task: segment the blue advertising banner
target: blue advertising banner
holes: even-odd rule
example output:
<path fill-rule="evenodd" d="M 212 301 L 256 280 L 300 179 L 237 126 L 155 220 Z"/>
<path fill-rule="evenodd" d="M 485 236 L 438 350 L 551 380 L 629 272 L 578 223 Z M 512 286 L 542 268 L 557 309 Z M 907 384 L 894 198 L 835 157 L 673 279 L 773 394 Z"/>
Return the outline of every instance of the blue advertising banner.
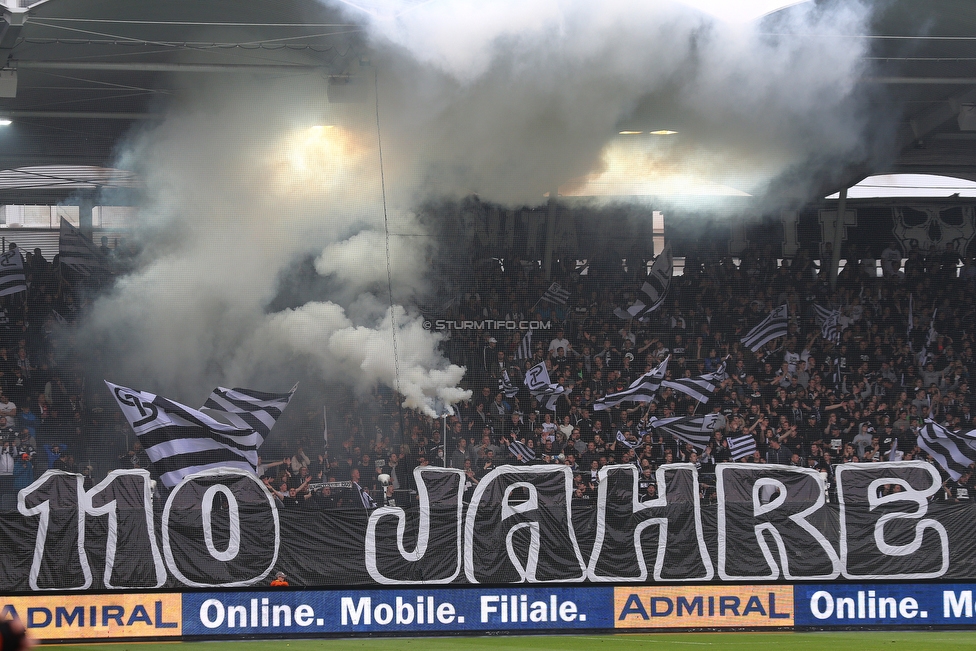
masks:
<path fill-rule="evenodd" d="M 419 633 L 492 630 L 577 630 L 613 628 L 614 591 L 612 587 L 538 588 L 484 588 L 373 590 L 277 591 L 183 593 L 183 634 L 188 636 L 382 633 L 415 632 Z"/>
<path fill-rule="evenodd" d="M 798 584 L 794 586 L 794 599 L 795 625 L 800 627 L 909 626 L 917 627 L 939 625 L 964 627 L 974 625 L 973 595 L 976 584 Z"/>

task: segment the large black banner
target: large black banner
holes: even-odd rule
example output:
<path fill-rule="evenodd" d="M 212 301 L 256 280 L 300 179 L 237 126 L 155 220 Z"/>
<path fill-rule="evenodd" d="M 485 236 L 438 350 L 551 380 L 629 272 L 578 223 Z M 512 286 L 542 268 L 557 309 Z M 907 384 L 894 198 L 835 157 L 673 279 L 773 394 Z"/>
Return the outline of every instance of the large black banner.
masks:
<path fill-rule="evenodd" d="M 976 581 L 976 512 L 972 504 L 932 502 L 942 488 L 938 470 L 924 462 L 846 464 L 836 470 L 836 501 L 828 502 L 825 475 L 809 469 L 775 465 L 719 464 L 715 477 L 717 501 L 703 505 L 697 471 L 691 464 L 669 464 L 657 469 L 658 498 L 640 502 L 637 468 L 625 464 L 602 468 L 597 500 L 573 500 L 572 474 L 566 466 L 499 467 L 484 477 L 465 504 L 461 470 L 419 467 L 415 474 L 420 507 L 322 511 L 285 510 L 253 475 L 228 468 L 189 476 L 161 504 L 153 504 L 148 473 L 142 470 L 116 471 L 86 493 L 81 476 L 52 470 L 18 494 L 18 510 L 0 515 L 0 588 L 5 593 L 51 590 L 150 589 L 165 587 L 228 587 L 266 584 L 274 571 L 285 571 L 293 585 L 324 586 L 472 583 L 795 581 L 944 579 Z"/>

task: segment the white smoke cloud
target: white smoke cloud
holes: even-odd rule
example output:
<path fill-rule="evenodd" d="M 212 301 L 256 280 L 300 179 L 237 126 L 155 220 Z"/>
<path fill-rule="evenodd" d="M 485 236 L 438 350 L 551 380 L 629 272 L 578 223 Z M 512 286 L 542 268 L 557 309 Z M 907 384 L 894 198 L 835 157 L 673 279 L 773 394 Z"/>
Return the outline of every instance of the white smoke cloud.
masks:
<path fill-rule="evenodd" d="M 348 239 L 328 244 L 314 262 L 316 271 L 323 276 L 333 276 L 341 282 L 342 291 L 356 296 L 382 285 L 385 290 L 388 283 L 388 271 L 385 233 L 366 229 Z M 401 233 L 391 238 L 389 273 L 396 279 L 398 290 L 414 294 L 422 292 L 425 286 L 418 271 L 428 248 L 428 241 L 421 237 L 405 237 Z"/>
<path fill-rule="evenodd" d="M 364 390 L 379 382 L 402 392 L 406 406 L 430 412 L 435 399 L 455 402 L 468 394 L 457 388 L 465 370 L 448 362 L 437 349 L 441 336 L 424 330 L 418 316 L 389 303 L 383 209 L 375 147 L 354 119 L 342 120 L 342 108 L 311 122 L 342 122 L 344 126 L 311 125 L 304 109 L 281 105 L 282 96 L 306 106 L 320 100 L 325 87 L 310 89 L 293 82 L 239 85 L 231 79 L 229 85 L 188 90 L 161 125 L 133 136 L 122 163 L 139 172 L 146 185 L 137 228 L 145 247 L 138 270 L 119 279 L 112 293 L 98 299 L 79 337 L 87 349 L 111 351 L 103 363 L 108 378 L 196 404 L 218 383 L 282 390 L 304 374 Z M 429 244 L 411 214 L 395 210 L 390 212 L 392 270 L 395 275 L 394 300 L 407 300 L 423 288 L 424 256 Z M 329 302 L 314 302 L 269 315 L 265 308 L 276 295 L 281 275 L 300 257 L 314 255 L 319 273 L 334 277 L 335 294 Z"/>
<path fill-rule="evenodd" d="M 410 406 L 429 410 L 435 398 L 456 402 L 463 372 L 438 353 L 439 335 L 425 331 L 415 313 L 391 306 L 385 284 L 392 275 L 394 302 L 406 305 L 425 288 L 425 262 L 437 249 L 410 211 L 423 199 L 478 193 L 485 200 L 514 205 L 542 203 L 544 193 L 598 179 L 609 185 L 639 176 L 701 180 L 700 187 L 724 186 L 757 194 L 782 173 L 807 164 L 811 172 L 864 156 L 864 124 L 856 94 L 863 42 L 822 36 L 862 30 L 869 13 L 860 3 L 836 3 L 830 11 L 808 2 L 774 25 L 723 23 L 676 3 L 566 0 L 390 2 L 365 8 L 342 8 L 368 25 L 371 64 L 350 71 L 378 88 L 388 204 L 384 212 L 373 103 L 330 106 L 323 79 L 245 80 L 234 78 L 184 89 L 161 125 L 132 136 L 118 166 L 139 172 L 145 183 L 139 230 L 145 247 L 140 267 L 97 303 L 80 339 L 93 349 L 111 350 L 110 379 L 193 401 L 219 382 L 287 389 L 300 371 L 362 389 L 377 382 L 401 390 Z M 313 256 L 317 273 L 332 280 L 331 302 L 314 302 L 267 315 L 281 276 L 298 258 Z M 677 129 L 678 136 L 669 142 L 645 136 L 622 147 L 617 130 Z M 386 226 L 392 233 L 387 270 Z"/>
<path fill-rule="evenodd" d="M 235 374 L 243 376 L 257 375 L 267 368 L 310 358 L 320 374 L 332 378 L 344 378 L 348 384 L 364 391 L 379 382 L 396 389 L 405 396 L 405 406 L 420 409 L 433 416 L 432 397 L 451 403 L 470 397 L 470 393 L 457 388 L 464 373 L 463 369 L 454 365 L 434 369 L 432 362 L 441 359 L 436 347 L 442 338 L 424 329 L 420 321 L 407 317 L 401 307 L 391 311 L 396 321 L 396 342 L 394 350 L 393 325 L 390 312 L 374 327 L 354 326 L 341 308 L 335 304 L 314 302 L 270 316 L 250 337 L 236 358 Z"/>
<path fill-rule="evenodd" d="M 351 17 L 368 21 L 388 132 L 418 152 L 425 192 L 463 195 L 473 192 L 491 200 L 513 204 L 537 204 L 548 190 L 606 170 L 608 148 L 619 130 L 675 130 L 681 132 L 665 150 L 653 137 L 641 136 L 646 161 L 658 175 L 690 175 L 756 195 L 782 172 L 807 165 L 811 175 L 842 160 L 865 158 L 864 132 L 869 119 L 858 100 L 856 83 L 863 71 L 864 39 L 836 37 L 863 32 L 870 12 L 860 3 L 803 3 L 768 21 L 737 24 L 721 21 L 677 2 L 530 0 L 418 2 L 392 0 L 344 8 Z"/>

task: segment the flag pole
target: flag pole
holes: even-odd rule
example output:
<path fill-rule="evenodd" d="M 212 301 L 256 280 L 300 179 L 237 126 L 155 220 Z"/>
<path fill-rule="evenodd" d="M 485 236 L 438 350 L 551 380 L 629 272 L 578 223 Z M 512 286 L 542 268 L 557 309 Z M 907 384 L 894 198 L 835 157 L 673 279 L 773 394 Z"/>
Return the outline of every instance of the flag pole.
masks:
<path fill-rule="evenodd" d="M 327 411 L 327 407 L 323 405 L 323 434 L 325 446 L 328 447 L 328 428 Z"/>
<path fill-rule="evenodd" d="M 530 319 L 532 314 L 532 313 L 538 305 L 538 304 L 542 302 L 543 298 L 544 297 L 540 297 L 532 307 L 533 308 L 530 308 L 529 313 Z"/>

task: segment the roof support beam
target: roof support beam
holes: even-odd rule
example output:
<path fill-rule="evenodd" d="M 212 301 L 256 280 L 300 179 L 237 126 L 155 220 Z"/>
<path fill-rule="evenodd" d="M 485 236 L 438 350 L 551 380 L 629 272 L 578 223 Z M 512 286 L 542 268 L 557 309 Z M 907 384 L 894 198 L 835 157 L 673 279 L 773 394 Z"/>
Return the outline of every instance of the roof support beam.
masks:
<path fill-rule="evenodd" d="M 947 122 L 957 117 L 962 105 L 976 103 L 976 87 L 955 96 L 911 118 L 909 122 L 913 138 L 902 137 L 899 149 L 903 149 L 921 140 Z M 972 85 L 976 86 L 975 78 Z"/>
<path fill-rule="evenodd" d="M 11 50 L 15 44 L 27 17 L 27 12 L 23 9 L 6 9 L 1 6 L 2 12 L 0 15 L 0 50 Z M 3 60 L 0 58 L 0 67 L 3 67 Z"/>

